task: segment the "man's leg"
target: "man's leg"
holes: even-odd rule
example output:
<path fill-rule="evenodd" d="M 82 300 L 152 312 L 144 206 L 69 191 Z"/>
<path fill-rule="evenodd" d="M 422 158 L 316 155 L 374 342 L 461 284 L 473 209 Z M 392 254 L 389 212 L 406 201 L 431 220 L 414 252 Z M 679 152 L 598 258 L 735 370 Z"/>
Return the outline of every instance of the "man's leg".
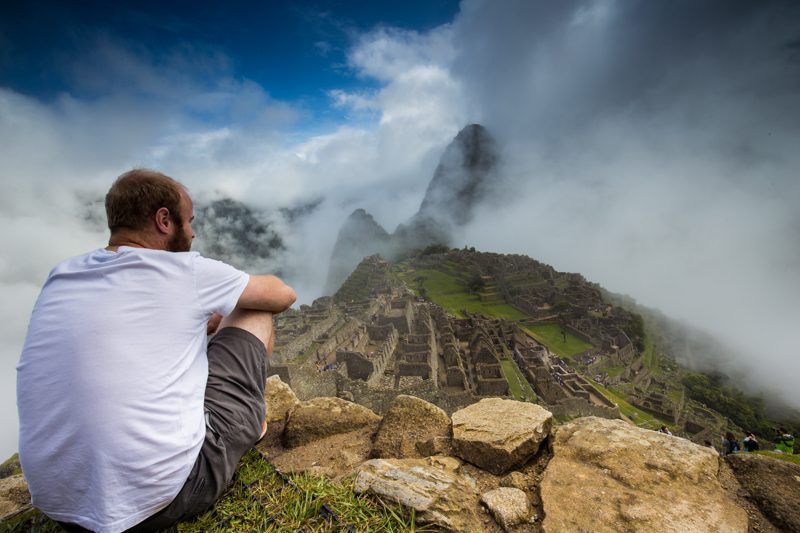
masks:
<path fill-rule="evenodd" d="M 156 531 L 199 514 L 210 508 L 223 492 L 233 477 L 237 464 L 246 451 L 259 439 L 266 419 L 264 389 L 268 369 L 267 350 L 272 348 L 272 313 L 236 310 L 222 321 L 216 335 L 210 339 L 208 347 L 209 375 L 205 393 L 205 404 L 207 428 L 205 441 L 188 480 L 179 494 L 168 507 L 129 531 L 138 533 Z"/>
<path fill-rule="evenodd" d="M 273 317 L 272 313 L 251 310 L 235 309 L 231 314 L 223 318 L 219 327 L 220 330 L 227 327 L 236 327 L 247 331 L 255 336 L 264 344 L 268 354 L 271 355 L 273 344 Z"/>

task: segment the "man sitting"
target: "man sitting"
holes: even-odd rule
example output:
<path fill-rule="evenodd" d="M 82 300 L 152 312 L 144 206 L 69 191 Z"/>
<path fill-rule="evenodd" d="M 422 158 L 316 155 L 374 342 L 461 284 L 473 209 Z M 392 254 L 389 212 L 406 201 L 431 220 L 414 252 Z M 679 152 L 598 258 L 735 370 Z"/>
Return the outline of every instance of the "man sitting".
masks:
<path fill-rule="evenodd" d="M 159 530 L 204 511 L 214 503 L 231 479 L 240 457 L 262 436 L 266 423 L 263 395 L 272 340 L 272 315 L 288 308 L 297 299 L 294 290 L 272 275 L 248 275 L 233 267 L 189 251 L 192 241 L 193 204 L 184 186 L 171 178 L 151 170 L 133 170 L 119 177 L 106 195 L 106 210 L 111 234 L 108 246 L 62 262 L 51 271 L 35 305 L 17 372 L 17 399 L 20 422 L 20 459 L 35 506 L 70 530 L 106 532 Z M 218 332 L 207 342 L 207 326 L 218 315 L 223 316 Z"/>

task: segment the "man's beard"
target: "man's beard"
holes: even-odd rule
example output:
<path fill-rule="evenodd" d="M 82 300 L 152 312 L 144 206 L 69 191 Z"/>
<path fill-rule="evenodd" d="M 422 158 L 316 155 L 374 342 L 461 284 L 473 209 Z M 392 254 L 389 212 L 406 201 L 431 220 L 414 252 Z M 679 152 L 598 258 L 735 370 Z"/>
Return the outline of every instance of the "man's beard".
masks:
<path fill-rule="evenodd" d="M 192 243 L 192 237 L 180 227 L 178 232 L 171 237 L 167 244 L 167 250 L 171 252 L 186 252 L 190 251 Z"/>

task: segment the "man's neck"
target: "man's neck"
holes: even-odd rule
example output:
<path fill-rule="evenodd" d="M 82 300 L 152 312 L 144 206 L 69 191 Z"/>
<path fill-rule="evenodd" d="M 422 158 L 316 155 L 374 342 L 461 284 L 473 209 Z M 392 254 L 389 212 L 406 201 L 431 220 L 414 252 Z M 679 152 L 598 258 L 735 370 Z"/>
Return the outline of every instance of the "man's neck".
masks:
<path fill-rule="evenodd" d="M 152 244 L 147 238 L 140 236 L 128 234 L 117 234 L 110 237 L 106 250 L 117 252 L 120 246 L 154 249 L 161 249 L 161 248 Z"/>

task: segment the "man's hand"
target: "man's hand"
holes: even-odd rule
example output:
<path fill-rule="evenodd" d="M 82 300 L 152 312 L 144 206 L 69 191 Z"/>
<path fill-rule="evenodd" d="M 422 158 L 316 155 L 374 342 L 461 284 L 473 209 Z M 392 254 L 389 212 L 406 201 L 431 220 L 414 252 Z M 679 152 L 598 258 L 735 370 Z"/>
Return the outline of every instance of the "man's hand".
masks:
<path fill-rule="evenodd" d="M 207 335 L 210 336 L 216 332 L 222 319 L 222 316 L 216 313 L 214 313 L 209 320 L 207 326 Z"/>

